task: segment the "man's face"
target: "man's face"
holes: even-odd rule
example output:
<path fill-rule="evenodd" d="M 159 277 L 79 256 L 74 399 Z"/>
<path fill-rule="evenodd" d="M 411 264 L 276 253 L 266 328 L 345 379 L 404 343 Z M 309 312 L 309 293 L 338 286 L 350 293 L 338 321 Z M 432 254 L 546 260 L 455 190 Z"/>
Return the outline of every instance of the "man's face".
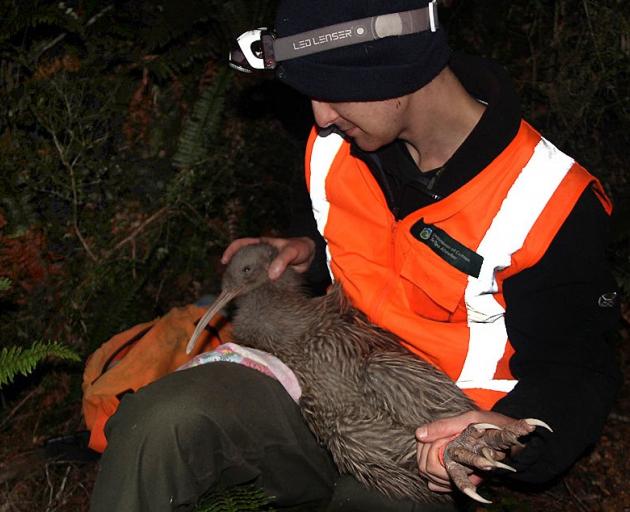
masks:
<path fill-rule="evenodd" d="M 403 97 L 386 100 L 362 102 L 325 102 L 311 99 L 312 108 L 317 125 L 322 128 L 334 125 L 346 135 L 354 140 L 358 147 L 365 151 L 374 151 L 392 142 L 400 136 L 404 129 L 407 97 Z"/>

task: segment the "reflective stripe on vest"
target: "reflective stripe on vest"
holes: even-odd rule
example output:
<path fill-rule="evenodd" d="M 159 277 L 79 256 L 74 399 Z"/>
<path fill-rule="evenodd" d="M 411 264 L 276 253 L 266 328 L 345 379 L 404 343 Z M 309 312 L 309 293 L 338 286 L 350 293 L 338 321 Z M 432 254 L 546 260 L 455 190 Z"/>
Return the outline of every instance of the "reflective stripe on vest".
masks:
<path fill-rule="evenodd" d="M 510 266 L 512 254 L 522 247 L 533 225 L 559 185 L 571 168 L 574 161 L 542 137 L 529 160 L 513 183 L 479 245 L 476 252 L 485 258 L 478 279 L 469 275 L 464 297 L 467 313 L 467 321 L 470 333 L 466 358 L 457 382 L 458 386 L 463 389 L 478 388 L 506 392 L 513 389 L 518 381 L 494 379 L 498 363 L 504 354 L 508 340 L 504 317 L 505 310 L 493 294 L 499 291 L 495 273 Z M 328 176 L 337 154 L 345 141 L 341 136 L 333 132 L 325 137 L 317 136 L 313 144 L 310 162 L 310 177 L 309 186 L 314 214 L 319 232 L 324 236 L 330 208 L 325 188 Z M 330 251 L 327 246 L 327 263 L 332 279 Z"/>
<path fill-rule="evenodd" d="M 460 388 L 481 388 L 507 392 L 511 391 L 516 384 L 515 380 L 493 380 L 498 362 L 504 354 L 507 338 L 504 316 L 505 310 L 493 295 L 498 289 L 495 273 L 511 265 L 511 255 L 521 248 L 535 221 L 573 164 L 573 160 L 543 138 L 535 148 L 534 153 L 513 184 L 480 244 L 476 252 L 484 258 L 479 278 L 469 276 L 465 296 L 470 331 L 469 346 L 465 362 L 457 383 Z"/>
<path fill-rule="evenodd" d="M 315 141 L 312 152 L 310 164 L 311 173 L 309 186 L 313 212 L 317 225 L 318 230 L 324 237 L 324 230 L 328 219 L 328 215 L 330 207 L 325 189 L 327 176 L 332 166 L 334 159 L 345 140 L 338 134 L 333 132 L 325 137 L 318 136 Z M 331 257 L 330 251 L 328 245 L 326 245 L 326 255 L 328 270 L 332 281 L 334 282 L 334 277 L 330 267 Z"/>

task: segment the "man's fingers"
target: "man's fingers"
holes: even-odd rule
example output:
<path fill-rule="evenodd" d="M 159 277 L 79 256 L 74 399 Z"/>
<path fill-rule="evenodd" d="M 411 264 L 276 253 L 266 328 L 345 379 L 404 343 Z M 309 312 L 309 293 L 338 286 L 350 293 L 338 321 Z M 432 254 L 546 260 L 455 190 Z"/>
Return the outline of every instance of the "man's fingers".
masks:
<path fill-rule="evenodd" d="M 448 486 L 439 485 L 434 483 L 430 481 L 429 483 L 428 481 L 428 487 L 431 491 L 441 493 L 449 493 L 453 491 L 452 487 Z"/>
<path fill-rule="evenodd" d="M 429 482 L 436 486 L 442 487 L 448 489 L 452 489 L 451 482 L 450 480 L 445 480 L 435 476 L 429 474 L 428 478 Z"/>
<path fill-rule="evenodd" d="M 420 442 L 432 442 L 442 438 L 451 437 L 457 435 L 472 423 L 479 423 L 483 422 L 496 424 L 500 427 L 514 420 L 499 413 L 488 411 L 468 411 L 470 412 L 447 418 L 445 418 L 423 425 L 416 429 L 416 439 Z"/>
<path fill-rule="evenodd" d="M 424 443 L 436 441 L 436 440 L 453 436 L 458 434 L 472 422 L 472 413 L 466 413 L 455 417 L 442 419 L 419 427 L 416 431 L 416 436 L 417 440 Z"/>
<path fill-rule="evenodd" d="M 261 238 L 253 237 L 248 237 L 235 240 L 227 247 L 223 254 L 221 258 L 221 263 L 226 265 L 230 261 L 233 255 L 240 250 L 243 246 L 257 244 L 261 242 Z"/>
<path fill-rule="evenodd" d="M 315 250 L 315 243 L 308 237 L 285 238 L 265 237 L 248 237 L 235 240 L 228 247 L 223 254 L 221 260 L 222 264 L 227 264 L 236 252 L 238 252 L 244 246 L 261 243 L 266 243 L 273 246 L 278 249 L 278 255 L 271 264 L 268 273 L 271 280 L 277 279 L 289 265 L 298 272 L 303 272 L 307 270 L 314 256 Z"/>
<path fill-rule="evenodd" d="M 297 272 L 303 272 L 307 270 L 314 257 L 315 245 L 313 241 L 306 237 L 299 237 L 288 239 L 273 239 L 277 248 L 279 249 L 279 253 L 275 260 L 271 263 L 269 271 L 269 276 L 272 280 L 278 278 L 289 265 Z M 262 237 L 261 241 L 268 241 Z"/>
<path fill-rule="evenodd" d="M 295 262 L 299 257 L 299 251 L 295 245 L 287 244 L 279 251 L 278 256 L 274 259 L 270 265 L 268 272 L 270 279 L 275 280 L 284 272 L 287 266 Z"/>
<path fill-rule="evenodd" d="M 430 443 L 428 444 L 418 443 L 417 459 L 419 472 L 424 478 L 436 485 L 445 488 L 450 488 L 450 481 L 445 469 L 439 460 L 438 455 L 442 443 Z"/>

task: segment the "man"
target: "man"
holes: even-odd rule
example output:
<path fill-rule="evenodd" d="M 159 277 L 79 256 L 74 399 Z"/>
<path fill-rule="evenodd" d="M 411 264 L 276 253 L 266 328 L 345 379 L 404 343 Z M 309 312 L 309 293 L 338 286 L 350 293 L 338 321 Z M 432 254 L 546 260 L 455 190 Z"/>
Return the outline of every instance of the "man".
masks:
<path fill-rule="evenodd" d="M 311 98 L 317 128 L 308 141 L 306 175 L 313 215 L 297 214 L 291 238 L 264 239 L 281 249 L 269 272 L 276 279 L 288 265 L 317 277 L 329 270 L 353 301 L 370 319 L 402 336 L 408 348 L 442 369 L 483 409 L 418 427 L 418 466 L 430 489 L 438 493 L 453 491 L 438 454 L 446 442 L 472 422 L 508 423 L 515 418 L 536 417 L 552 425 L 555 433 L 536 432 L 510 462 L 518 471 L 513 478 L 534 483 L 545 482 L 563 472 L 599 435 L 619 380 L 604 333 L 615 323 L 614 286 L 603 257 L 610 205 L 598 181 L 520 120 L 519 104 L 502 69 L 481 59 L 452 55 L 426 0 L 281 1 L 275 24 L 278 38 L 295 35 L 293 49 L 336 41 L 362 25 L 308 34 L 313 29 L 421 8 L 427 25 L 399 35 L 404 22 L 392 25 L 376 39 L 278 61 L 277 77 Z M 293 403 L 277 382 L 246 368 L 220 362 L 175 373 L 126 398 L 107 426 L 108 443 L 92 500 L 92 510 L 172 510 L 189 505 L 214 485 L 254 482 L 276 497 L 279 506 L 331 501 L 328 510 L 451 510 L 450 506 L 415 505 L 364 492 L 348 479 L 339 479 L 328 455 L 307 432 Z M 238 239 L 224 252 L 225 263 L 240 246 L 260 239 Z"/>

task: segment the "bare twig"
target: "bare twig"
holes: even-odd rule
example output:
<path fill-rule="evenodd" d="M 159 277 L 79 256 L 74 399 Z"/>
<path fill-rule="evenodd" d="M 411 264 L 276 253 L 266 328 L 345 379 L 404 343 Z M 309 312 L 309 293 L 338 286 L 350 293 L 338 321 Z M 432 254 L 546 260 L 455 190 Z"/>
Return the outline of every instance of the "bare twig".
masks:
<path fill-rule="evenodd" d="M 85 335 L 89 334 L 88 333 L 88 329 L 87 325 L 83 319 L 81 319 L 80 322 L 80 324 L 82 328 Z"/>
<path fill-rule="evenodd" d="M 595 54 L 602 70 L 605 71 L 606 67 L 602 59 L 594 29 L 588 5 L 588 0 L 582 0 L 583 7 L 586 17 L 587 23 L 592 40 L 593 44 L 592 46 L 595 50 Z"/>
<path fill-rule="evenodd" d="M 167 205 L 154 213 L 149 217 L 145 220 L 126 237 L 115 245 L 115 246 L 105 254 L 108 256 L 122 247 L 126 244 L 132 242 L 147 226 L 155 221 L 164 215 L 168 214 L 170 212 L 170 208 Z"/>
<path fill-rule="evenodd" d="M 110 5 L 106 7 L 93 16 L 87 21 L 85 25 L 86 27 L 91 25 L 95 22 L 101 17 L 109 11 L 113 9 L 113 4 L 110 4 Z"/>
<path fill-rule="evenodd" d="M 592 46 L 595 50 L 595 54 L 601 69 L 602 77 L 609 73 L 609 66 L 604 61 L 600 47 L 597 40 L 588 4 L 588 0 L 582 0 L 583 7 L 586 17 L 591 37 L 593 42 Z M 618 91 L 613 86 L 610 91 L 621 105 L 627 103 L 623 101 L 619 95 Z"/>
<path fill-rule="evenodd" d="M 65 471 L 65 473 L 58 490 L 55 496 L 55 502 L 59 502 L 64 491 L 67 483 L 69 474 L 73 466 L 69 465 L 68 465 Z"/>
<path fill-rule="evenodd" d="M 38 392 L 39 388 L 36 388 L 30 392 L 20 401 L 0 424 L 0 430 L 5 426 L 23 405 Z"/>
<path fill-rule="evenodd" d="M 64 33 L 59 35 L 51 40 L 47 42 L 43 43 L 42 48 L 38 50 L 33 60 L 36 61 L 48 50 L 54 46 L 66 37 L 68 33 Z"/>
<path fill-rule="evenodd" d="M 565 487 L 569 493 L 569 494 L 578 507 L 578 508 L 584 512 L 589 512 L 590 510 L 579 497 L 574 491 L 568 482 L 566 478 L 563 481 Z"/>
<path fill-rule="evenodd" d="M 157 291 L 156 291 L 154 303 L 154 307 L 157 307 L 166 277 L 164 275 L 160 280 Z"/>
<path fill-rule="evenodd" d="M 51 136 L 60 159 L 63 165 L 69 173 L 72 196 L 72 209 L 73 213 L 72 218 L 73 227 L 75 234 L 91 260 L 97 263 L 98 259 L 89 246 L 83 236 L 79 226 L 78 217 L 78 193 L 74 168 L 80 159 L 80 155 L 76 155 L 72 162 L 68 161 L 65 151 L 60 142 L 56 131 L 44 121 L 38 113 L 35 114 L 38 120 Z M 69 117 L 71 117 L 71 110 L 66 97 L 64 96 Z"/>
<path fill-rule="evenodd" d="M 137 280 L 137 269 L 136 264 L 137 260 L 136 247 L 137 249 L 136 239 L 132 238 L 130 242 L 131 248 L 132 270 L 132 277 L 134 281 Z"/>
<path fill-rule="evenodd" d="M 49 491 L 49 496 L 48 503 L 46 509 L 47 510 L 49 510 L 53 502 L 54 491 L 54 487 L 50 476 L 49 466 L 47 463 L 45 466 L 45 471 L 46 479 Z"/>

